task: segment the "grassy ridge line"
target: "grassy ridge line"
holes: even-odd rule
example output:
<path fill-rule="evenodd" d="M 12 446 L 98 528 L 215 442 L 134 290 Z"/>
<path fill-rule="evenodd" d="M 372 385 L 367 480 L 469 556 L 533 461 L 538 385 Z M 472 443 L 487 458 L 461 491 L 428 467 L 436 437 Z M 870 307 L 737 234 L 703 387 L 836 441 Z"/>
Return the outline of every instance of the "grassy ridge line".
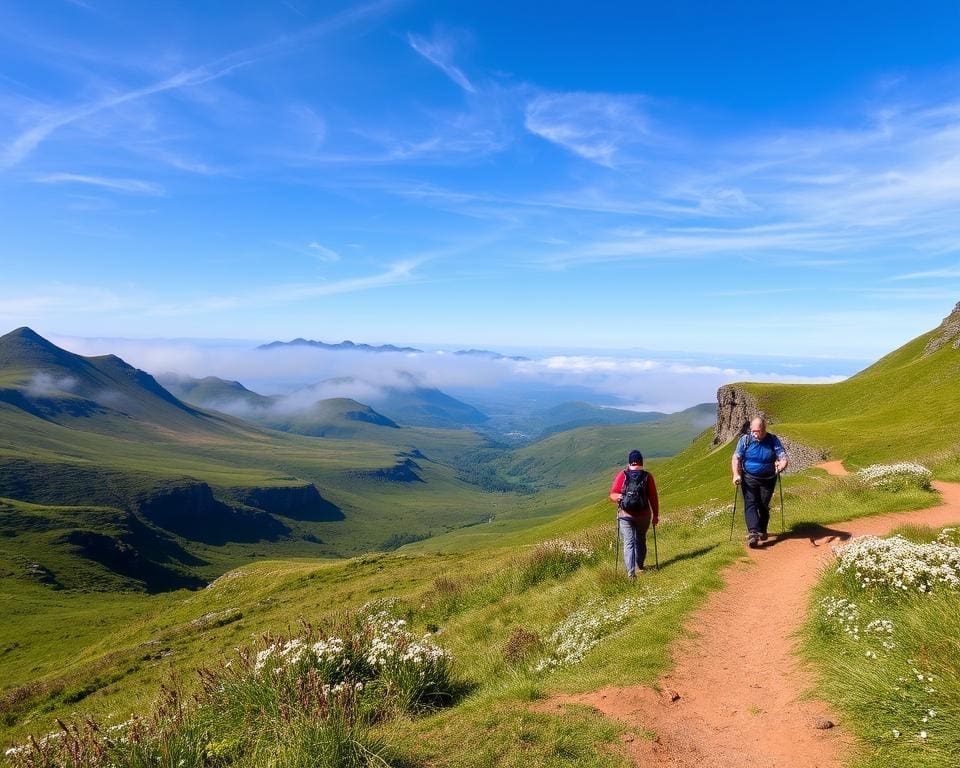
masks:
<path fill-rule="evenodd" d="M 842 458 L 852 467 L 911 458 L 936 467 L 960 453 L 960 441 L 956 428 L 960 421 L 960 399 L 955 394 L 955 384 L 960 376 L 960 356 L 953 348 L 945 347 L 926 357 L 922 356 L 925 345 L 934 334 L 930 332 L 912 341 L 846 381 L 824 385 L 798 385 L 746 384 L 739 385 L 754 395 L 762 408 L 776 417 L 775 432 L 781 432 L 804 443 L 828 449 L 831 455 Z"/>

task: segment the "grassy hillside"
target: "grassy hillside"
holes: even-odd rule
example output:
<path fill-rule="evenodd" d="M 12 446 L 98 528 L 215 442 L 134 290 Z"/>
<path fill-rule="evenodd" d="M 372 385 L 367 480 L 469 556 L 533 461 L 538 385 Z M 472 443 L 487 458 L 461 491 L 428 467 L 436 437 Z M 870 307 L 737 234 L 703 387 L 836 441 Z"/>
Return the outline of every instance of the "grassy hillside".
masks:
<path fill-rule="evenodd" d="M 402 428 L 366 406 L 344 398 L 322 401 L 294 418 L 301 431 L 322 431 L 323 439 L 260 429 L 240 420 L 184 404 L 147 375 L 114 358 L 86 358 L 61 350 L 25 328 L 1 338 L 0 399 L 0 497 L 12 500 L 0 510 L 0 523 L 15 539 L 16 549 L 35 553 L 31 560 L 47 571 L 52 584 L 77 586 L 77 574 L 112 569 L 118 581 L 91 576 L 85 587 L 160 589 L 201 582 L 258 556 L 333 557 L 386 549 L 488 520 L 500 511 L 537 504 L 520 469 L 504 483 L 493 483 L 476 467 L 493 465 L 507 454 L 468 429 Z M 206 379 L 179 383 L 190 396 L 257 396 L 234 382 Z M 48 534 L 24 522 L 23 504 L 44 509 Z M 5 559 L 2 564 L 22 578 L 33 578 L 25 561 Z M 580 479 L 573 475 L 553 485 L 567 487 Z"/>
<path fill-rule="evenodd" d="M 960 377 L 960 352 L 948 345 L 926 355 L 925 346 L 941 332 L 933 331 L 910 342 L 844 382 L 826 385 L 741 385 L 758 398 L 761 408 L 776 416 L 775 430 L 808 444 L 826 449 L 832 456 L 843 457 L 853 468 L 881 461 L 894 461 L 907 456 L 937 465 L 960 452 L 960 434 L 955 427 L 960 421 L 960 399 L 956 393 L 956 383 Z"/>

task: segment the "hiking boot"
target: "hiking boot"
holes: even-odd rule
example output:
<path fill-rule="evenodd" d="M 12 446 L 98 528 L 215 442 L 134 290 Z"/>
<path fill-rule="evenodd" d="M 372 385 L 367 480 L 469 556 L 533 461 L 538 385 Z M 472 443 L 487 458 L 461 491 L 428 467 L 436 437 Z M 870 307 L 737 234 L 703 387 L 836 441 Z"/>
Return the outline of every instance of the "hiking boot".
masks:
<path fill-rule="evenodd" d="M 759 534 L 759 539 L 761 542 L 769 540 L 768 539 L 768 533 L 764 531 Z"/>
<path fill-rule="evenodd" d="M 753 533 L 749 533 L 747 540 L 748 546 L 751 548 L 757 548 L 759 543 L 759 534 Z"/>

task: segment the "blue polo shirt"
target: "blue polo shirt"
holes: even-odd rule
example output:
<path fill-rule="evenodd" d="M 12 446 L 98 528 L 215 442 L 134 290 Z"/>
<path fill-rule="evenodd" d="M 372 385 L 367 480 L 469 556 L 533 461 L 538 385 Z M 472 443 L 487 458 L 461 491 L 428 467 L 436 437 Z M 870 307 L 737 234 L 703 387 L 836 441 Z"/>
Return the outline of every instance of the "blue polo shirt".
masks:
<path fill-rule="evenodd" d="M 787 455 L 777 435 L 768 432 L 762 440 L 758 440 L 751 434 L 743 435 L 739 440 L 734 454 L 741 459 L 743 470 L 753 476 L 763 478 L 770 478 L 776 476 L 775 461 Z"/>

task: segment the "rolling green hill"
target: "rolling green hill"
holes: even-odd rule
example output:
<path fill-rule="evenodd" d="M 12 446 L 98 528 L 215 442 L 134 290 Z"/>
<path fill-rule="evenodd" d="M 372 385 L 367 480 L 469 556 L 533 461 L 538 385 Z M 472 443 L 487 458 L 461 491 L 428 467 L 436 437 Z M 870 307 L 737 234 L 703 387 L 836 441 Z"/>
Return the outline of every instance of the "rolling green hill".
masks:
<path fill-rule="evenodd" d="M 937 465 L 960 452 L 960 398 L 957 387 L 960 376 L 960 356 L 956 344 L 960 330 L 960 308 L 959 304 L 939 327 L 906 344 L 846 381 L 828 385 L 772 385 L 742 384 L 742 388 L 756 398 L 760 408 L 774 415 L 776 420 L 774 430 L 843 458 L 853 467 L 908 457 Z"/>
<path fill-rule="evenodd" d="M 157 379 L 177 396 L 189 403 L 204 408 L 225 412 L 262 427 L 314 437 L 354 438 L 390 442 L 375 427 L 399 428 L 398 424 L 368 406 L 348 398 L 326 398 L 295 406 L 278 396 L 268 397 L 252 391 L 235 381 L 228 381 L 212 376 L 201 379 L 175 375 L 166 375 Z"/>
<path fill-rule="evenodd" d="M 270 408 L 275 402 L 274 398 L 261 395 L 248 389 L 236 381 L 229 381 L 213 376 L 198 379 L 191 377 L 172 374 L 157 376 L 157 381 L 173 394 L 182 400 L 197 406 L 241 416 Z"/>

